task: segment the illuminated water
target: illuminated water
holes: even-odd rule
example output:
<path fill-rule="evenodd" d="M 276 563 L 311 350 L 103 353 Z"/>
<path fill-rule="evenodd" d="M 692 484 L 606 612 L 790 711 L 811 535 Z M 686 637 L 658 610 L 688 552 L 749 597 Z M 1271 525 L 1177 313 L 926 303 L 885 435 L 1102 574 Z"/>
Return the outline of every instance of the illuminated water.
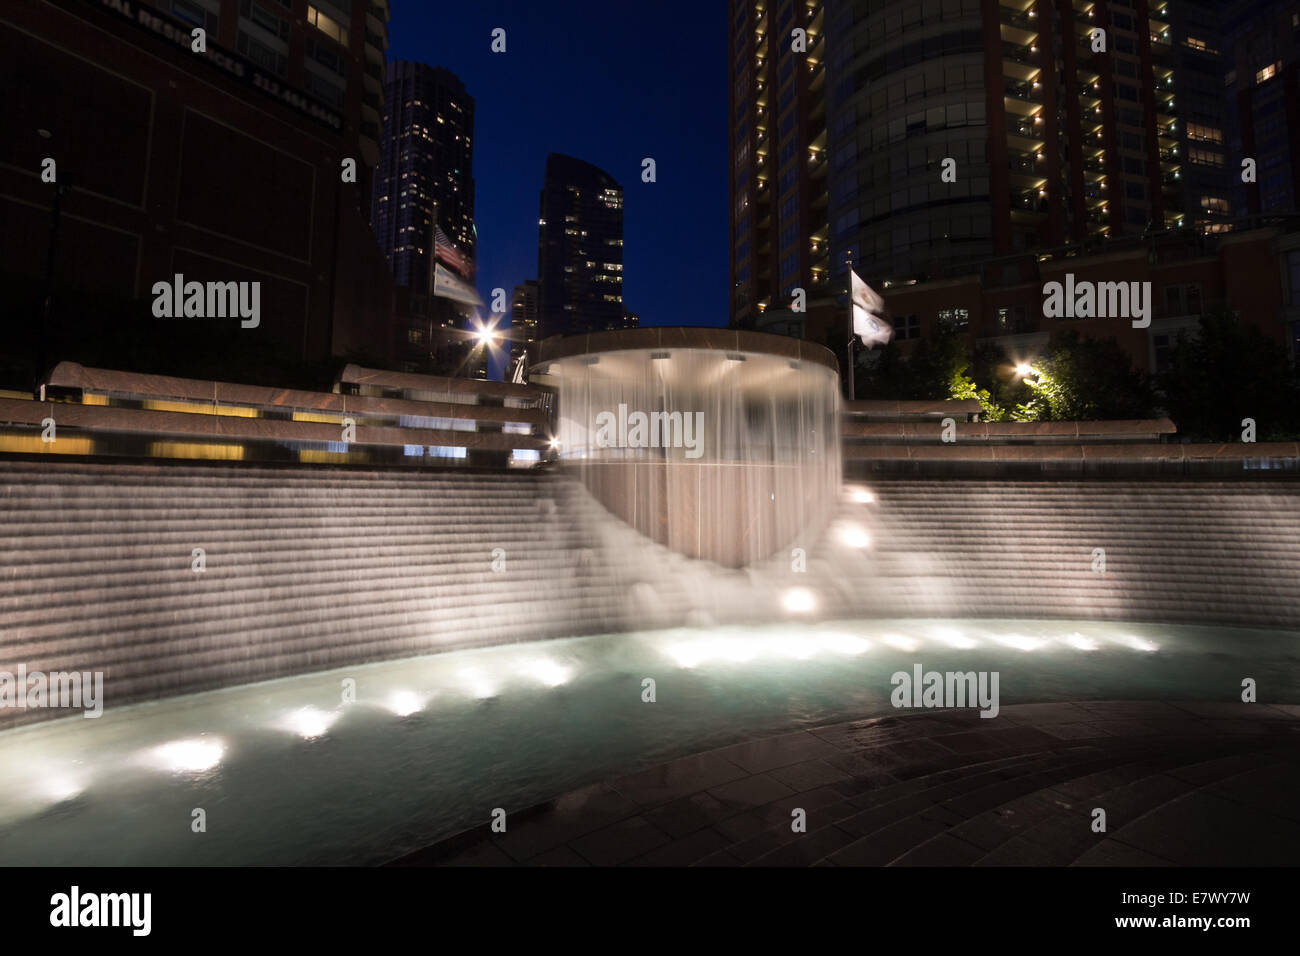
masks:
<path fill-rule="evenodd" d="M 503 646 L 372 665 L 116 709 L 109 704 L 102 719 L 65 718 L 0 733 L 0 863 L 50 865 L 173 864 L 362 864 L 382 862 L 486 819 L 494 807 L 517 810 L 575 787 L 693 752 L 760 735 L 837 719 L 897 713 L 889 704 L 890 674 L 920 663 L 928 670 L 999 670 L 1002 705 L 1049 700 L 1107 699 L 1236 700 L 1243 676 L 1256 679 L 1263 702 L 1300 703 L 1300 635 L 1296 632 L 1060 622 L 910 621 L 690 629 Z M 356 704 L 341 704 L 343 679 L 356 680 Z M 642 703 L 642 679 L 655 679 L 657 702 Z M 206 812 L 207 832 L 191 832 L 193 809 Z"/>

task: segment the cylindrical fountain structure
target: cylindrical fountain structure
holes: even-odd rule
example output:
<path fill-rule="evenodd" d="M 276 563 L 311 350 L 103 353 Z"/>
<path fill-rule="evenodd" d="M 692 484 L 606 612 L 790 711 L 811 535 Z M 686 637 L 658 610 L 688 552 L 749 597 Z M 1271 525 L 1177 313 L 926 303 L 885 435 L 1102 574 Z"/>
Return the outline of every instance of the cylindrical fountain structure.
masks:
<path fill-rule="evenodd" d="M 543 340 L 530 381 L 556 391 L 558 457 L 608 510 L 645 535 L 685 555 L 737 568 L 808 542 L 822 529 L 837 503 L 841 477 L 838 370 L 835 355 L 822 346 L 782 336 L 747 331 L 668 327 L 597 333 Z"/>

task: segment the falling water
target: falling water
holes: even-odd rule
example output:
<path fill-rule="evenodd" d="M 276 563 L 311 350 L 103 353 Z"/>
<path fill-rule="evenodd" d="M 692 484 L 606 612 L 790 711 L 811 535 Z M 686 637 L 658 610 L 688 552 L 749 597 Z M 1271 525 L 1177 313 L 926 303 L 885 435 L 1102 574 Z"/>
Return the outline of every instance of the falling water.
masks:
<path fill-rule="evenodd" d="M 671 350 L 633 349 L 574 355 L 549 362 L 540 380 L 557 391 L 559 457 L 606 508 L 646 536 L 681 553 L 734 568 L 749 565 L 818 532 L 836 507 L 840 491 L 841 457 L 837 420 L 839 399 L 836 371 L 818 362 L 758 352 L 675 347 Z"/>

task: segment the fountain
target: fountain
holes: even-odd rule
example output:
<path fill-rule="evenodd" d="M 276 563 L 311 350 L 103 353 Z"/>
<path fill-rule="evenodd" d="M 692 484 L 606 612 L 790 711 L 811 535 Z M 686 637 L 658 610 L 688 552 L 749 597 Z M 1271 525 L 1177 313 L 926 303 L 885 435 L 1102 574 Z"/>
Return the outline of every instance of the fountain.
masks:
<path fill-rule="evenodd" d="M 557 448 L 559 458 L 605 508 L 649 538 L 680 553 L 735 568 L 753 564 L 823 528 L 837 504 L 841 478 L 838 377 L 834 354 L 812 343 L 761 333 L 682 328 L 653 328 L 545 340 L 531 381 L 555 391 L 558 409 Z"/>

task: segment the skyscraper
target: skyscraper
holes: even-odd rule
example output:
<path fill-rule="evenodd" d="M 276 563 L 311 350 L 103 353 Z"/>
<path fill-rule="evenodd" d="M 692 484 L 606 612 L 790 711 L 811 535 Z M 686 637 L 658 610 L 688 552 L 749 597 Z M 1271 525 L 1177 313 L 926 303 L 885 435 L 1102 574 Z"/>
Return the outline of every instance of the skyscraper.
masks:
<path fill-rule="evenodd" d="M 538 274 L 539 278 L 541 337 L 621 328 L 623 320 L 622 288 L 623 270 L 623 189 L 611 175 L 588 163 L 565 155 L 551 154 L 547 158 L 544 184 L 540 197 Z"/>
<path fill-rule="evenodd" d="M 1294 212 L 1300 190 L 1300 2 L 1294 0 L 1247 0 L 1237 3 L 1231 15 L 1232 27 L 1223 38 L 1228 64 L 1228 174 L 1233 182 L 1233 210 L 1239 215 L 1262 213 Z M 1248 158 L 1255 160 L 1255 182 L 1242 181 L 1241 160 Z"/>
<path fill-rule="evenodd" d="M 472 261 L 475 253 L 473 155 L 474 101 L 458 78 L 446 69 L 408 61 L 389 62 L 385 71 L 383 141 L 375 178 L 371 220 L 382 249 L 388 255 L 397 283 L 421 291 L 429 290 L 435 257 L 434 229 L 438 226 L 463 254 Z"/>
<path fill-rule="evenodd" d="M 828 277 L 825 73 L 824 0 L 735 0 L 732 5 L 729 54 L 732 162 L 730 171 L 732 241 L 730 318 L 733 326 L 752 327 L 759 312 L 783 304 L 784 295 L 793 287 L 811 288 L 823 284 Z"/>
<path fill-rule="evenodd" d="M 1216 229 L 1227 212 L 1228 186 L 1209 139 L 1223 128 L 1222 57 L 1214 42 L 1223 24 L 1221 5 L 1209 0 L 1068 0 L 811 0 L 733 0 L 729 55 L 732 80 L 732 324 L 752 324 L 756 312 L 787 305 L 792 287 L 803 287 L 812 298 L 831 276 L 842 287 L 846 256 L 875 278 L 913 281 L 961 274 L 982 260 L 1104 236 L 1132 235 L 1185 225 Z M 999 281 L 1015 282 L 1017 265 L 999 269 Z"/>
<path fill-rule="evenodd" d="M 486 375 L 486 362 L 480 354 L 468 369 L 461 362 L 470 342 L 465 330 L 473 305 L 435 294 L 435 276 L 439 266 L 472 285 L 475 252 L 473 155 L 474 101 L 460 80 L 448 70 L 416 62 L 394 61 L 386 67 L 384 89 L 384 128 L 380 160 L 375 173 L 371 221 L 400 288 L 395 350 L 401 367 L 408 371 Z"/>
<path fill-rule="evenodd" d="M 510 345 L 509 364 L 506 371 L 508 375 L 512 374 L 521 357 L 528 355 L 530 363 L 536 356 L 533 347 L 539 338 L 539 288 L 537 280 L 530 279 L 514 287 L 511 304 Z"/>

